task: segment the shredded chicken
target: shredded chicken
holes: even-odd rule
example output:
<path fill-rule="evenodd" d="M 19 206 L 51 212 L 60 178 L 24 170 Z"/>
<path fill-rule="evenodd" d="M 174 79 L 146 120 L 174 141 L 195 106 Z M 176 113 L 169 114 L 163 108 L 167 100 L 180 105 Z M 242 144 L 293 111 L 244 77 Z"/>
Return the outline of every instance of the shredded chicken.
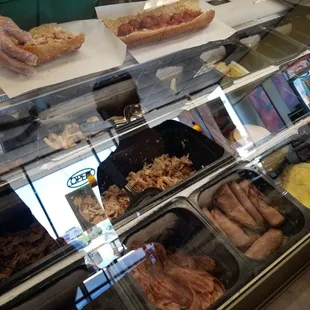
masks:
<path fill-rule="evenodd" d="M 31 29 L 32 39 L 26 43 L 26 45 L 30 45 L 47 44 L 51 42 L 55 42 L 55 40 L 60 40 L 69 39 L 73 37 L 74 36 L 72 33 L 65 30 L 60 26 L 59 26 L 55 23 L 49 23 L 51 24 L 47 24 Z"/>
<path fill-rule="evenodd" d="M 83 217 L 84 218 L 89 222 L 93 224 L 97 224 L 99 223 L 105 219 L 105 214 L 104 210 L 99 203 L 96 197 L 92 197 L 89 195 L 85 196 L 87 197 L 74 197 L 73 202 L 76 206 Z"/>
<path fill-rule="evenodd" d="M 193 164 L 187 155 L 180 158 L 174 157 L 170 157 L 166 154 L 154 159 L 153 163 L 145 165 L 143 169 L 136 172 L 130 172 L 127 178 L 129 186 L 137 192 L 141 192 L 151 187 L 159 188 L 165 190 L 189 177 L 194 171 L 192 164 Z M 102 194 L 102 201 L 108 217 L 113 219 L 124 214 L 129 204 L 129 198 L 125 192 L 114 185 L 111 185 L 109 189 Z"/>
<path fill-rule="evenodd" d="M 72 123 L 70 124 L 65 125 L 64 129 L 62 133 L 58 135 L 54 133 L 49 134 L 48 137 L 44 138 L 44 140 L 51 148 L 56 150 L 63 149 L 67 149 L 76 145 L 77 142 L 86 140 L 87 138 L 80 130 L 80 126 L 76 123 Z"/>

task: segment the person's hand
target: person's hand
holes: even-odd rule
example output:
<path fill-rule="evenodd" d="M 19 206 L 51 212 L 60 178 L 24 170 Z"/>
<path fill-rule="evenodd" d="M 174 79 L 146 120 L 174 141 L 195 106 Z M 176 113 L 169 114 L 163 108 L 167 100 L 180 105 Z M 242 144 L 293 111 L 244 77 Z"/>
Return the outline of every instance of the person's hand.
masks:
<path fill-rule="evenodd" d="M 16 46 L 12 40 L 14 39 L 18 41 L 18 43 L 23 44 L 27 42 L 32 39 L 31 34 L 27 32 L 22 30 L 8 17 L 0 16 L 0 61 L 7 67 L 15 71 L 26 75 L 30 75 L 36 72 L 35 66 L 37 61 L 37 56 Z"/>

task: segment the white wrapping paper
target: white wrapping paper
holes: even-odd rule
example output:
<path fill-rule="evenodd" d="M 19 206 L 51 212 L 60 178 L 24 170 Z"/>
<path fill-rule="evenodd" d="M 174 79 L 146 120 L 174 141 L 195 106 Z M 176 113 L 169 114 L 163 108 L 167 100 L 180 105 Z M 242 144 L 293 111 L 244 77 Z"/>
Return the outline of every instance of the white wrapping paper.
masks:
<path fill-rule="evenodd" d="M 130 52 L 135 59 L 140 63 L 141 63 L 179 51 L 185 49 L 205 44 L 211 41 L 221 40 L 226 39 L 235 33 L 235 30 L 226 25 L 215 17 L 211 24 L 206 28 L 193 32 L 183 34 L 176 37 L 161 41 L 143 45 L 129 49 Z M 113 5 L 96 7 L 96 10 L 98 19 L 115 19 L 122 16 L 131 15 L 142 13 L 146 2 L 137 2 L 135 3 L 130 3 Z M 210 8 L 207 6 L 201 0 L 200 5 L 203 10 Z"/>
<path fill-rule="evenodd" d="M 41 65 L 37 67 L 38 73 L 34 76 L 28 77 L 13 72 L 0 66 L 0 86 L 7 95 L 10 98 L 38 88 L 58 83 L 90 74 L 110 69 L 122 65 L 125 59 L 126 51 L 126 45 L 108 30 L 101 21 L 95 19 L 93 20 L 76 21 L 63 24 L 60 24 L 63 28 L 74 33 L 84 32 L 86 36 L 85 41 L 81 48 L 77 51 L 65 55 Z"/>

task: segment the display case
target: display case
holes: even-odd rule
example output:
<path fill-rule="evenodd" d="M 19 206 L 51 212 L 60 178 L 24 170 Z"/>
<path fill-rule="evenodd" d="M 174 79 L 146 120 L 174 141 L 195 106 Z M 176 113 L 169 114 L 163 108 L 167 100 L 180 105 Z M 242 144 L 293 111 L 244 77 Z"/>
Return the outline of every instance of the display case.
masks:
<path fill-rule="evenodd" d="M 33 54 L 38 46 L 84 37 L 83 41 L 61 56 L 35 67 L 36 75 L 24 76 L 1 67 L 0 86 L 3 90 L 0 105 L 0 174 L 1 178 L 0 231 L 0 309 L 263 309 L 307 269 L 310 259 L 310 211 L 308 175 L 310 119 L 310 50 L 310 4 L 273 1 L 210 1 L 180 0 L 162 4 L 157 1 L 118 3 L 98 3 L 85 12 L 97 14 L 95 19 L 78 18 L 60 19 L 62 30 L 53 27 L 53 37 L 46 34 L 39 40 L 31 43 Z M 17 48 L 28 50 L 28 42 Z M 34 39 L 41 35 L 30 30 Z"/>

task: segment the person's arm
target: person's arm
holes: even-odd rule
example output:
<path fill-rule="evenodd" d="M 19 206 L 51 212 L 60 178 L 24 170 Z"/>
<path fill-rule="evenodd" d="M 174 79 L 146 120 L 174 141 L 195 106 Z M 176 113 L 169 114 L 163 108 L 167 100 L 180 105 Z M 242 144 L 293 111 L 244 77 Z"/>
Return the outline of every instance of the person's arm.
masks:
<path fill-rule="evenodd" d="M 4 16 L 0 16 L 0 61 L 7 67 L 15 71 L 16 72 L 28 75 L 34 74 L 36 70 L 34 67 L 37 61 L 37 57 L 29 52 L 19 48 L 16 45 L 12 40 L 13 37 L 18 43 L 23 44 L 32 39 L 31 34 L 27 32 L 22 30 L 14 23 L 12 19 Z"/>

